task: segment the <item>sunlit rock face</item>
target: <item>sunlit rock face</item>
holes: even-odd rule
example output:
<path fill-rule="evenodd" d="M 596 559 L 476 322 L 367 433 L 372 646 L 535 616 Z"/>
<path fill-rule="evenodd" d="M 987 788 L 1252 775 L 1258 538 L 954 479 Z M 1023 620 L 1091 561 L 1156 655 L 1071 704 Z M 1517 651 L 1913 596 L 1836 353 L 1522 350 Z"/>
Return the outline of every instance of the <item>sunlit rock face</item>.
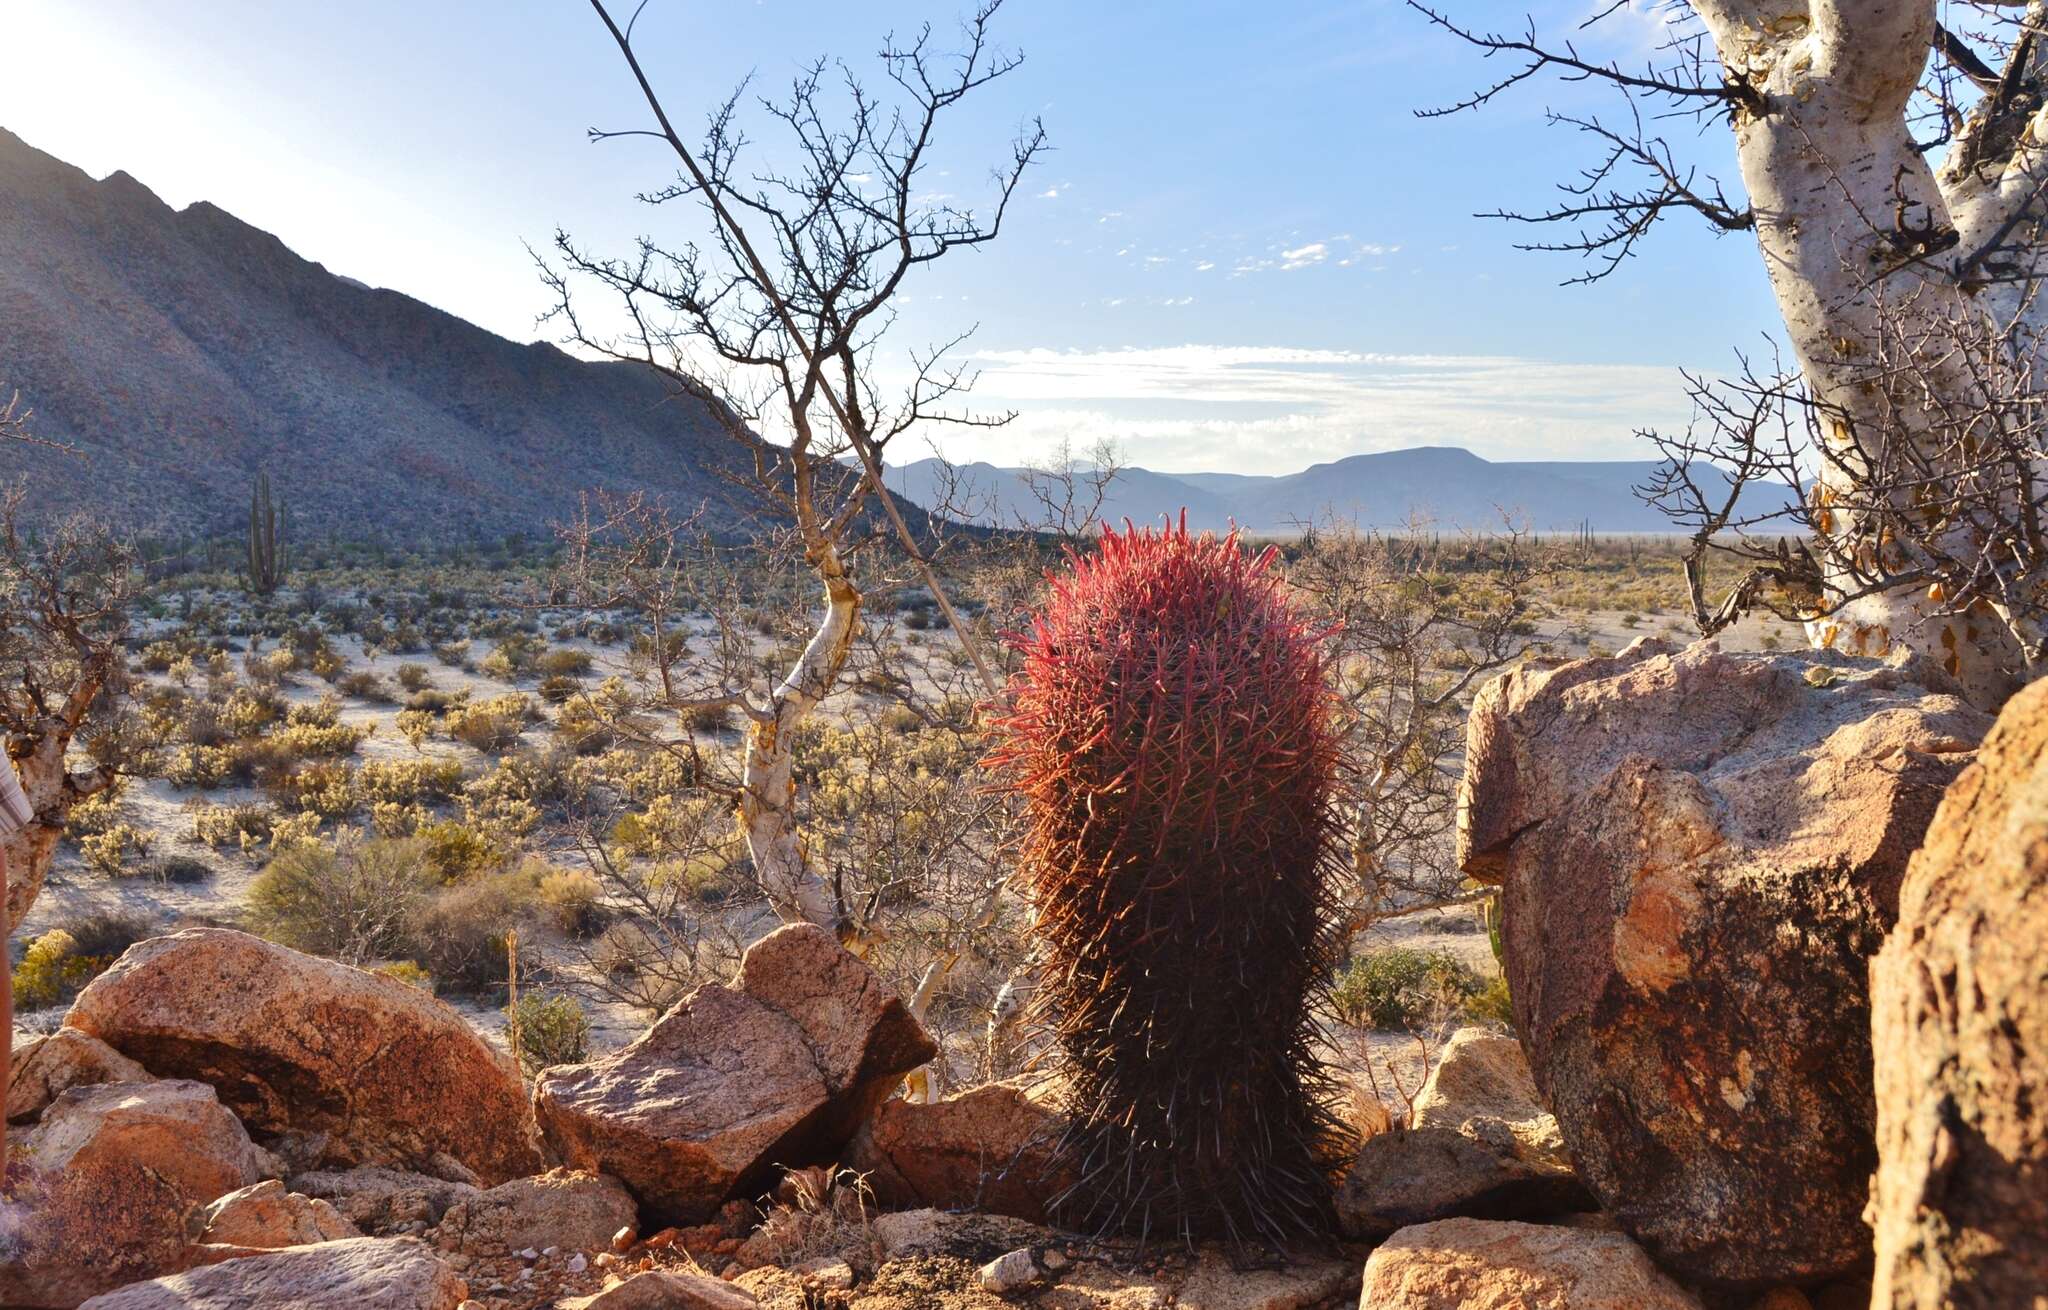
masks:
<path fill-rule="evenodd" d="M 1871 1205 L 1878 1264 L 1873 1306 L 1885 1310 L 2033 1305 L 2048 1287 L 2048 683 L 2037 683 L 2007 704 L 1972 767 L 1952 786 L 1906 876 L 1897 928 L 1872 966 L 1879 1165 Z"/>
<path fill-rule="evenodd" d="M 1867 966 L 1898 913 L 1900 879 L 1940 800 L 1990 723 L 1935 666 L 1918 659 L 1883 664 L 1827 654 L 1731 655 L 1706 642 L 1681 650 L 1646 639 L 1617 656 L 1514 671 L 1484 690 L 1472 712 L 1458 839 L 1464 869 L 1503 887 L 1505 967 L 1532 1072 L 1588 1188 L 1661 1264 L 1691 1279 L 1740 1289 L 1822 1279 L 1868 1265 L 1872 1245 L 1861 1213 L 1875 1154 Z"/>

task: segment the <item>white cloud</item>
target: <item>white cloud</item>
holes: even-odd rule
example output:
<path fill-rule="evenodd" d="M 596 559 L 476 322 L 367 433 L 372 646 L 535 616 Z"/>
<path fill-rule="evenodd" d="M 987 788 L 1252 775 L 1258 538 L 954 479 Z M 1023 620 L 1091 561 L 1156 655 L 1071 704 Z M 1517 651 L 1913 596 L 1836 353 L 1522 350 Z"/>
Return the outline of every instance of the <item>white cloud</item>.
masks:
<path fill-rule="evenodd" d="M 1195 265 L 1195 271 L 1200 272 L 1210 271 L 1216 267 L 1214 261 L 1202 260 Z"/>
<path fill-rule="evenodd" d="M 1382 257 L 1398 253 L 1402 248 L 1399 244 L 1355 243 L 1349 233 L 1326 240 L 1314 241 L 1283 249 L 1272 255 L 1249 255 L 1239 258 L 1232 267 L 1232 276 L 1237 277 L 1274 270 L 1291 271 L 1315 267 L 1329 262 L 1338 267 L 1352 267 L 1365 257 Z M 1196 266 L 1198 271 L 1206 271 L 1215 265 L 1204 260 Z"/>
<path fill-rule="evenodd" d="M 1282 270 L 1289 270 L 1307 267 L 1320 263 L 1328 256 L 1329 250 L 1326 242 L 1314 242 L 1290 250 L 1282 251 L 1280 257 Z"/>
<path fill-rule="evenodd" d="M 1057 186 L 1052 186 L 1037 194 L 1039 199 L 1057 199 L 1061 194 L 1061 189 Z"/>
<path fill-rule="evenodd" d="M 1432 444 L 1464 446 L 1490 459 L 1645 459 L 1653 456 L 1632 434 L 1641 426 L 1681 426 L 1688 415 L 1684 385 L 1674 368 L 1651 365 L 1562 363 L 1508 357 L 1394 354 L 1262 346 L 1188 346 L 1097 351 L 1039 349 L 979 352 L 972 361 L 983 370 L 973 403 L 986 409 L 1017 409 L 1019 418 L 997 436 L 966 433 L 944 438 L 948 457 L 1012 463 L 1053 450 L 1063 438 L 1081 449 L 1104 437 L 1118 441 L 1139 465 L 1171 471 L 1284 472 L 1362 452 Z"/>

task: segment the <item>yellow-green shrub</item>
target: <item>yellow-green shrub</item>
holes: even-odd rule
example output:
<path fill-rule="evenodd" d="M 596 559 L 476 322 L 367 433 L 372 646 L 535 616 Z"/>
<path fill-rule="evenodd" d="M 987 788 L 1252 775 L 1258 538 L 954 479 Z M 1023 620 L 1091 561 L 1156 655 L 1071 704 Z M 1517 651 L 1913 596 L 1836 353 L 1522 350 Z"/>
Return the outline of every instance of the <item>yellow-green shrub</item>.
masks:
<path fill-rule="evenodd" d="M 338 724 L 341 708 L 339 700 L 331 694 L 325 694 L 318 701 L 309 703 L 302 702 L 289 705 L 286 717 L 288 725 L 321 728 L 332 728 Z"/>
<path fill-rule="evenodd" d="M 695 782 L 693 770 L 687 761 L 662 750 L 616 748 L 607 751 L 595 761 L 595 774 L 632 803 L 644 805 L 659 796 L 687 791 Z"/>
<path fill-rule="evenodd" d="M 435 718 L 431 712 L 424 710 L 409 709 L 400 711 L 396 717 L 396 727 L 416 752 L 423 751 L 425 742 L 432 734 Z"/>
<path fill-rule="evenodd" d="M 79 841 L 80 850 L 88 866 L 110 877 L 118 877 L 130 868 L 131 862 L 146 858 L 154 842 L 150 834 L 127 823 L 116 823 L 104 831 L 83 836 Z"/>
<path fill-rule="evenodd" d="M 66 817 L 66 833 L 75 837 L 104 833 L 119 825 L 119 814 L 125 791 L 125 783 L 117 778 L 114 784 L 73 804 Z"/>
<path fill-rule="evenodd" d="M 21 962 L 12 973 L 12 988 L 15 1006 L 22 1010 L 37 1010 L 64 1004 L 112 962 L 77 954 L 77 944 L 72 935 L 61 929 L 53 929 L 38 937 L 27 946 Z"/>
<path fill-rule="evenodd" d="M 1514 1023 L 1512 1001 L 1507 980 L 1503 974 L 1494 974 L 1464 1004 L 1465 1013 L 1472 1018 L 1500 1023 L 1512 1027 Z"/>
<path fill-rule="evenodd" d="M 436 891 L 413 915 L 408 928 L 408 954 L 445 986 L 480 993 L 504 984 L 509 974 L 509 934 L 523 923 L 535 907 L 538 898 L 537 879 L 528 871 L 516 869 L 482 876 Z"/>
<path fill-rule="evenodd" d="M 712 850 L 729 851 L 739 840 L 725 805 L 712 797 L 665 794 L 652 797 L 642 811 L 626 813 L 614 826 L 611 839 L 628 858 L 665 859 Z"/>
<path fill-rule="evenodd" d="M 330 819 L 348 817 L 361 808 L 362 798 L 355 769 L 343 762 L 324 761 L 304 765 L 277 780 L 270 789 L 282 805 Z"/>
<path fill-rule="evenodd" d="M 442 725 L 449 736 L 487 754 L 501 753 L 516 744 L 522 731 L 534 715 L 532 701 L 524 695 L 516 693 L 449 708 Z"/>
<path fill-rule="evenodd" d="M 586 652 L 568 648 L 556 648 L 540 654 L 533 659 L 531 665 L 534 672 L 544 677 L 582 677 L 590 672 L 593 664 L 592 657 Z"/>
<path fill-rule="evenodd" d="M 229 777 L 230 753 L 226 747 L 183 745 L 171 749 L 163 759 L 159 775 L 176 786 L 200 790 L 208 790 L 221 786 Z"/>
<path fill-rule="evenodd" d="M 510 1017 L 518 1035 L 519 1052 L 522 1065 L 530 1075 L 553 1066 L 579 1063 L 588 1058 L 589 1023 L 580 1003 L 567 994 L 531 992 L 521 996 Z"/>
<path fill-rule="evenodd" d="M 373 731 L 373 727 L 337 724 L 322 725 L 295 722 L 269 737 L 274 750 L 290 758 L 334 758 L 352 754 Z"/>
<path fill-rule="evenodd" d="M 389 838 L 403 838 L 417 835 L 421 829 L 434 822 L 434 815 L 425 806 L 416 804 L 408 805 L 392 802 L 377 802 L 371 806 L 371 827 L 378 836 Z"/>
<path fill-rule="evenodd" d="M 278 720 L 284 712 L 283 700 L 276 692 L 261 692 L 238 688 L 229 695 L 219 708 L 217 720 L 220 730 L 229 738 L 249 736 L 259 732 Z"/>
<path fill-rule="evenodd" d="M 373 970 L 376 974 L 413 986 L 430 993 L 435 990 L 432 976 L 412 960 L 400 960 L 376 966 Z"/>
<path fill-rule="evenodd" d="M 1482 986 L 1477 974 L 1455 955 L 1443 950 L 1422 951 L 1406 947 L 1390 947 L 1355 956 L 1339 973 L 1330 996 L 1338 1018 L 1355 1025 L 1379 1029 L 1404 1029 L 1459 1014 Z"/>
<path fill-rule="evenodd" d="M 424 845 L 426 861 L 439 882 L 451 883 L 463 880 L 503 861 L 505 852 L 477 830 L 462 822 L 450 819 L 438 821 L 419 827 L 416 835 Z"/>
<path fill-rule="evenodd" d="M 215 849 L 231 846 L 243 846 L 249 839 L 266 840 L 271 833 L 272 821 L 270 812 L 262 807 L 249 805 L 235 806 L 207 805 L 193 809 L 193 835 L 195 839 Z"/>
<path fill-rule="evenodd" d="M 429 759 L 370 762 L 362 766 L 358 774 L 358 783 L 364 795 L 373 802 L 394 802 L 404 804 L 450 800 L 460 788 L 463 770 L 460 761 L 451 758 L 437 757 Z"/>
<path fill-rule="evenodd" d="M 574 937 L 588 937 L 603 927 L 602 886 L 590 872 L 578 870 L 552 870 L 542 875 L 539 882 L 539 896 L 542 903 L 548 908 L 561 930 Z"/>
<path fill-rule="evenodd" d="M 304 844 L 318 843 L 322 818 L 319 814 L 310 811 L 288 816 L 274 816 L 268 838 L 268 847 L 273 853 L 287 851 Z M 253 854 L 257 848 L 252 839 L 244 836 L 243 849 L 245 854 Z"/>
<path fill-rule="evenodd" d="M 338 843 L 304 842 L 278 853 L 250 885 L 244 902 L 249 923 L 255 933 L 295 949 L 354 962 L 407 955 L 409 918 L 431 893 L 435 882 L 423 848 L 417 841 L 345 840 Z"/>

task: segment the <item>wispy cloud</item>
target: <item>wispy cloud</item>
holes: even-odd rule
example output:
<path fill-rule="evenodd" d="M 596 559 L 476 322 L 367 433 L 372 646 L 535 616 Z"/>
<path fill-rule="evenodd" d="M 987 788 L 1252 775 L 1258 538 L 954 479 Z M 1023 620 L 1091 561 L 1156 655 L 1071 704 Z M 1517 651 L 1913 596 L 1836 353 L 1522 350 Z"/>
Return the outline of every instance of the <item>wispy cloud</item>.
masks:
<path fill-rule="evenodd" d="M 1012 461 L 1067 440 L 1082 448 L 1102 437 L 1119 441 L 1137 463 L 1166 470 L 1267 472 L 1292 469 L 1357 453 L 1427 444 L 1461 445 L 1492 459 L 1649 459 L 1633 432 L 1642 426 L 1679 426 L 1687 416 L 1683 383 L 1673 368 L 1646 365 L 1560 363 L 1511 357 L 1395 354 L 1264 346 L 1188 346 L 1079 352 L 1042 349 L 979 352 L 976 404 L 1018 410 L 1019 418 L 997 436 L 962 436 L 962 442 L 990 441 L 987 449 L 947 448 L 950 457 Z"/>
<path fill-rule="evenodd" d="M 1366 259 L 1382 259 L 1397 253 L 1403 248 L 1398 244 L 1356 241 L 1348 232 L 1334 237 L 1290 246 L 1277 243 L 1262 254 L 1248 254 L 1237 259 L 1232 268 L 1232 276 L 1239 277 L 1271 271 L 1293 271 L 1312 268 L 1326 264 L 1341 268 L 1353 267 Z M 1198 271 L 1214 266 L 1205 262 L 1198 266 Z"/>
<path fill-rule="evenodd" d="M 1281 252 L 1281 269 L 1290 270 L 1308 267 L 1322 262 L 1328 257 L 1329 251 L 1327 243 L 1319 241 Z"/>

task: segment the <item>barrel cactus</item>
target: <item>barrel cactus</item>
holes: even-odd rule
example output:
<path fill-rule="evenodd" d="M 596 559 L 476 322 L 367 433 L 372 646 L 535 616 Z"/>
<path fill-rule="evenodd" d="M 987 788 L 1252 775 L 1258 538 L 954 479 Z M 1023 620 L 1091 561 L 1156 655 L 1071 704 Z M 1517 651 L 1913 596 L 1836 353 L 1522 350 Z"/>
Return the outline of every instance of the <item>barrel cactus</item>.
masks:
<path fill-rule="evenodd" d="M 1235 536 L 1192 535 L 1180 526 L 1105 532 L 1098 549 L 1051 578 L 1045 609 L 1014 642 L 1020 655 L 989 762 L 1027 812 L 1018 877 L 1033 900 L 1043 973 L 1032 1003 L 1070 1078 L 1071 1127 L 1061 1147 L 1076 1183 L 1054 1202 L 1055 1216 L 1077 1228 L 1274 1247 L 1330 1232 L 1330 1174 L 1345 1145 L 1317 1056 L 1317 1015 L 1334 965 L 1332 828 L 1338 713 L 1320 632 L 1288 599 L 1270 551 L 1250 557 Z"/>

